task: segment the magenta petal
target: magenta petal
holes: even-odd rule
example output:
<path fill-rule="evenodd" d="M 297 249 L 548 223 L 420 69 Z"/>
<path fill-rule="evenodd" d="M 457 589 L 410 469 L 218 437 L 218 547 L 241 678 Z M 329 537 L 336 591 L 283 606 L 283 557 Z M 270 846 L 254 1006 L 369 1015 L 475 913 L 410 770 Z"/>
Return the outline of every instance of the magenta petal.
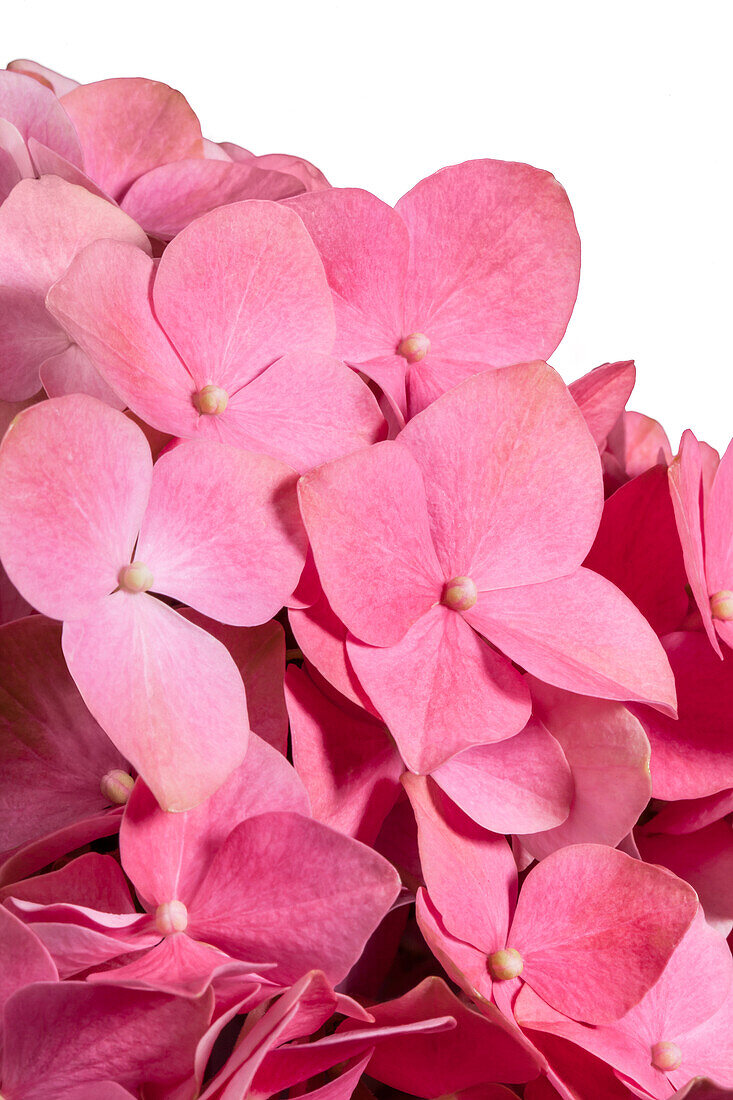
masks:
<path fill-rule="evenodd" d="M 3 1069 L 3 1086 L 9 1095 L 29 1100 L 57 1100 L 75 1088 L 99 1082 L 101 1066 L 120 1084 L 137 1092 L 138 1086 L 172 1086 L 191 1072 L 196 1044 L 206 1028 L 213 1002 L 207 996 L 198 1001 L 185 1001 L 160 994 L 70 982 L 53 984 L 39 983 L 16 994 L 6 1008 L 6 1058 Z"/>
<path fill-rule="evenodd" d="M 406 765 L 416 773 L 428 773 L 468 746 L 503 740 L 519 732 L 530 717 L 529 693 L 523 678 L 504 656 L 487 645 L 462 619 L 461 615 L 439 604 L 423 615 L 397 644 L 387 648 L 369 647 L 349 638 L 346 649 L 356 675 L 396 741 Z"/>
<path fill-rule="evenodd" d="M 519 951 L 524 961 L 523 980 L 555 1009 L 590 1024 L 610 1023 L 636 1005 L 659 977 L 695 915 L 698 902 L 693 890 L 672 875 L 605 846 L 584 844 L 564 848 L 548 856 L 532 870 L 521 890 L 508 943 Z"/>
<path fill-rule="evenodd" d="M 252 626 L 267 622 L 280 609 L 296 587 L 305 562 L 306 538 L 298 509 L 295 472 L 278 460 L 211 441 L 190 441 L 161 455 L 154 467 L 150 498 L 135 555 L 152 570 L 154 590 L 185 602 L 206 615 L 231 625 Z"/>
<path fill-rule="evenodd" d="M 150 489 L 152 465 L 150 449 L 143 433 L 127 417 L 90 397 L 78 395 L 44 401 L 20 414 L 4 437 L 0 454 L 0 558 L 13 583 L 36 609 L 55 618 L 73 619 L 87 615 L 100 598 L 116 589 L 120 567 L 129 562 Z"/>
<path fill-rule="evenodd" d="M 633 360 L 603 364 L 569 385 L 570 392 L 579 407 L 600 450 L 604 448 L 609 433 L 622 414 L 635 384 L 636 372 Z"/>
<path fill-rule="evenodd" d="M 459 350 L 463 359 L 497 367 L 535 359 L 547 359 L 560 342 L 574 306 L 579 278 L 580 246 L 570 205 L 562 187 L 551 175 L 524 164 L 487 160 L 476 160 L 446 168 L 421 181 L 397 203 L 396 210 L 408 226 L 411 244 L 404 317 L 406 333 L 425 332 L 431 340 L 433 354 L 450 355 Z"/>
<path fill-rule="evenodd" d="M 292 813 L 269 813 L 251 818 L 237 826 L 218 853 L 189 908 L 190 934 L 237 957 L 258 962 L 277 963 L 277 970 L 267 975 L 289 983 L 314 968 L 322 969 L 331 982 L 340 982 L 360 955 L 367 940 L 391 906 L 400 888 L 397 874 L 385 860 L 365 846 L 310 819 Z"/>
<path fill-rule="evenodd" d="M 395 443 L 383 442 L 315 469 L 300 479 L 299 486 L 300 506 L 323 587 L 334 612 L 358 638 L 373 645 L 394 645 L 415 621 L 440 599 L 444 580 L 432 545 L 420 468 L 406 449 Z"/>
<path fill-rule="evenodd" d="M 192 808 L 216 790 L 245 756 L 248 732 L 245 692 L 239 672 L 224 646 L 160 601 L 144 593 L 134 594 L 120 592 L 99 603 L 93 617 L 64 625 L 63 646 L 66 662 L 91 712 L 144 779 L 164 809 L 181 811 Z"/>
<path fill-rule="evenodd" d="M 120 199 L 136 178 L 160 164 L 203 153 L 203 143 L 198 119 L 181 93 L 153 80 L 119 77 L 79 86 L 63 96 L 61 102 L 74 124 L 83 150 L 85 170 L 95 182 L 116 200 Z"/>
<path fill-rule="evenodd" d="M 511 658 L 531 673 L 546 682 L 578 693 L 613 699 L 648 702 L 667 713 L 675 713 L 675 692 L 674 679 L 662 646 L 650 626 L 631 602 L 612 584 L 590 570 L 581 567 L 571 575 L 539 584 L 481 593 L 477 605 L 465 613 L 466 620 Z"/>
<path fill-rule="evenodd" d="M 582 416 L 558 374 L 542 362 L 477 374 L 446 394 L 408 424 L 398 438 L 411 452 L 422 470 L 433 538 L 446 580 L 456 576 L 471 576 L 480 590 L 535 582 L 563 575 L 580 565 L 592 542 L 603 506 L 599 456 Z M 562 456 L 562 471 L 546 457 L 555 453 Z"/>
<path fill-rule="evenodd" d="M 433 779 L 464 812 L 482 827 L 497 833 L 533 832 L 558 826 L 568 817 L 573 797 L 574 786 L 570 768 L 560 745 L 540 722 L 532 719 L 524 729 L 513 737 L 494 744 L 477 745 L 464 750 L 445 762 L 432 773 Z"/>
<path fill-rule="evenodd" d="M 185 813 L 170 814 L 161 809 L 143 781 L 138 780 L 127 805 L 120 831 L 120 850 L 123 867 L 141 897 L 151 909 L 174 898 L 188 903 L 198 888 L 217 852 L 236 825 L 252 816 L 278 810 L 309 814 L 307 794 L 294 769 L 283 756 L 253 734 L 249 740 L 245 758 L 213 796 Z"/>
<path fill-rule="evenodd" d="M 263 201 L 249 201 L 222 207 L 196 220 L 168 246 L 160 263 L 153 289 L 154 308 L 158 319 L 185 362 L 199 388 L 212 383 L 232 394 L 287 352 L 301 351 L 331 352 L 334 331 L 333 308 L 320 259 L 298 215 L 282 205 Z"/>
<path fill-rule="evenodd" d="M 0 75 L 0 117 L 8 120 L 17 128 L 25 140 L 35 138 L 77 165 L 82 165 L 82 154 L 78 137 L 73 122 L 53 92 L 31 77 L 15 72 L 2 71 Z"/>

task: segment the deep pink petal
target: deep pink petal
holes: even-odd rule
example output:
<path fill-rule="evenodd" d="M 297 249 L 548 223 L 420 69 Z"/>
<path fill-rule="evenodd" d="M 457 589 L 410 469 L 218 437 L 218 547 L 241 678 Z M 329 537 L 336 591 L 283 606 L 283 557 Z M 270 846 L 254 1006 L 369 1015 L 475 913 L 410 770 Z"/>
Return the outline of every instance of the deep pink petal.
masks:
<path fill-rule="evenodd" d="M 295 472 L 276 459 L 210 441 L 190 441 L 161 455 L 154 467 L 150 499 L 135 554 L 153 573 L 153 589 L 180 600 L 206 615 L 231 625 L 252 626 L 267 622 L 282 607 L 297 585 L 305 561 L 306 539 L 298 508 Z"/>
<path fill-rule="evenodd" d="M 0 1014 L 4 1008 L 6 1002 L 17 990 L 36 982 L 54 982 L 58 976 L 56 968 L 50 955 L 42 943 L 26 925 L 4 907 L 0 905 L 0 1002 Z"/>
<path fill-rule="evenodd" d="M 203 141 L 198 120 L 182 94 L 159 82 L 136 78 L 117 78 L 79 86 L 62 97 L 61 104 L 73 122 L 83 151 L 85 169 L 92 179 L 118 201 L 134 181 L 145 172 L 162 164 L 203 153 Z"/>
<path fill-rule="evenodd" d="M 466 620 L 508 656 L 538 678 L 564 689 L 605 698 L 648 702 L 667 713 L 674 713 L 675 703 L 674 679 L 663 649 L 652 629 L 632 603 L 612 584 L 588 569 L 580 568 L 570 575 L 539 584 L 481 593 L 477 605 L 465 613 Z"/>
<path fill-rule="evenodd" d="M 323 587 L 332 609 L 354 635 L 369 644 L 392 645 L 401 639 L 412 624 L 440 599 L 444 580 L 432 545 L 420 468 L 409 453 L 399 443 L 383 442 L 315 469 L 302 477 L 299 484 L 300 506 Z"/>
<path fill-rule="evenodd" d="M 487 952 L 453 936 L 446 927 L 437 909 L 424 888 L 419 888 L 416 897 L 416 920 L 421 933 L 431 952 L 439 962 L 450 979 L 458 985 L 468 997 L 475 998 L 476 994 L 488 1002 L 491 997 L 493 983 L 487 967 Z"/>
<path fill-rule="evenodd" d="M 461 615 L 439 604 L 422 616 L 398 643 L 387 648 L 371 647 L 349 638 L 346 649 L 356 675 L 396 741 L 407 767 L 418 773 L 430 772 L 467 747 L 510 738 L 525 726 L 530 714 L 529 692 L 521 676 L 504 657 L 485 643 L 462 619 Z"/>
<path fill-rule="evenodd" d="M 633 360 L 603 364 L 596 368 L 569 385 L 570 392 L 579 407 L 600 450 L 604 447 L 609 433 L 622 414 L 635 384 L 636 372 Z"/>
<path fill-rule="evenodd" d="M 433 779 L 466 814 L 483 827 L 497 833 L 533 832 L 558 826 L 567 818 L 572 804 L 574 786 L 570 768 L 560 745 L 540 722 L 532 719 L 523 731 L 510 738 L 491 745 L 478 745 L 464 750 L 445 762 L 431 774 Z"/>
<path fill-rule="evenodd" d="M 365 846 L 310 819 L 292 813 L 266 813 L 242 822 L 229 836 L 212 863 L 189 909 L 191 935 L 226 951 L 234 957 L 277 964 L 277 970 L 267 975 L 289 983 L 313 968 L 322 969 L 331 982 L 340 982 L 360 955 L 367 940 L 391 906 L 400 888 L 397 874 L 384 859 Z"/>
<path fill-rule="evenodd" d="M 299 217 L 281 204 L 262 201 L 249 201 L 222 207 L 196 220 L 170 244 L 163 255 L 153 288 L 155 313 L 185 362 L 199 388 L 213 383 L 231 395 L 287 352 L 301 351 L 331 352 L 334 331 L 333 308 L 321 261 Z"/>
<path fill-rule="evenodd" d="M 693 890 L 675 876 L 602 845 L 581 844 L 552 853 L 532 870 L 520 893 L 508 943 L 520 952 L 524 961 L 523 980 L 553 1007 L 569 1016 L 593 1024 L 610 1023 L 636 1005 L 657 980 L 696 914 L 697 900 Z"/>
<path fill-rule="evenodd" d="M 243 760 L 247 744 L 248 726 L 244 686 L 233 659 L 222 644 L 150 595 L 120 592 L 97 604 L 93 617 L 64 625 L 63 646 L 66 662 L 89 709 L 117 747 L 135 767 L 165 809 L 182 811 L 193 807 L 213 793 Z"/>
<path fill-rule="evenodd" d="M 0 558 L 13 583 L 36 609 L 55 618 L 73 619 L 87 615 L 98 600 L 117 587 L 119 570 L 129 562 L 150 490 L 152 464 L 149 446 L 142 432 L 122 414 L 91 397 L 76 395 L 41 402 L 20 414 L 4 437 L 0 454 Z"/>
<path fill-rule="evenodd" d="M 120 828 L 121 806 L 115 806 L 57 829 L 36 840 L 27 841 L 0 861 L 0 884 L 12 883 L 34 873 L 74 851 L 94 841 L 116 834 Z"/>
<path fill-rule="evenodd" d="M 290 608 L 288 614 L 289 622 L 297 643 L 309 663 L 342 695 L 360 707 L 374 713 L 374 708 L 358 681 L 347 657 L 346 650 L 347 631 L 343 623 L 338 619 L 321 590 L 320 598 L 306 608 Z"/>
<path fill-rule="evenodd" d="M 531 583 L 564 575 L 582 563 L 594 537 L 602 510 L 602 492 L 598 452 L 580 412 L 557 372 L 541 362 L 475 375 L 434 403 L 401 431 L 399 442 L 409 448 L 422 470 L 435 546 L 446 578 L 470 575 L 480 590 Z M 549 455 L 562 455 L 561 471 Z"/>

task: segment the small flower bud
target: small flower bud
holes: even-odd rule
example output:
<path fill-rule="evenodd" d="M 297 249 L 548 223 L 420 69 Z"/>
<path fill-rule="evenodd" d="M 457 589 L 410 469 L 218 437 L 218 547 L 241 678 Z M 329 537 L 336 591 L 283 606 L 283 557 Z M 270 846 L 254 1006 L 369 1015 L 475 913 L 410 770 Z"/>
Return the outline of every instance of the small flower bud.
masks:
<path fill-rule="evenodd" d="M 130 593 L 140 593 L 149 590 L 153 583 L 153 576 L 149 568 L 142 561 L 135 561 L 123 567 L 118 574 L 118 584 L 121 589 Z"/>
<path fill-rule="evenodd" d="M 512 948 L 506 948 L 495 952 L 488 957 L 487 963 L 490 976 L 497 981 L 511 980 L 519 976 L 523 970 L 523 961 L 519 952 Z"/>
<path fill-rule="evenodd" d="M 456 611 L 465 611 L 474 606 L 477 601 L 478 593 L 475 583 L 470 577 L 458 576 L 447 582 L 442 599 L 442 603 L 449 608 Z"/>
<path fill-rule="evenodd" d="M 126 772 L 119 769 L 114 769 L 103 775 L 100 785 L 101 793 L 106 800 L 117 805 L 126 805 L 134 785 L 134 779 Z"/>
<path fill-rule="evenodd" d="M 223 413 L 227 407 L 229 399 L 229 395 L 225 390 L 218 386 L 209 384 L 203 387 L 196 396 L 196 404 L 200 413 L 206 415 L 217 415 Z"/>
<path fill-rule="evenodd" d="M 728 621 L 733 619 L 733 592 L 726 590 L 722 590 L 713 595 L 710 599 L 710 607 L 713 618 L 724 621 Z"/>
<path fill-rule="evenodd" d="M 678 1069 L 682 1061 L 682 1052 L 677 1044 L 667 1041 L 660 1041 L 653 1045 L 651 1049 L 651 1064 L 657 1069 L 663 1072 L 668 1072 Z"/>
<path fill-rule="evenodd" d="M 169 935 L 185 931 L 188 923 L 187 909 L 184 903 L 179 900 L 175 899 L 158 906 L 155 913 L 155 928 L 162 935 Z"/>
<path fill-rule="evenodd" d="M 409 364 L 416 363 L 424 359 L 429 354 L 431 343 L 427 336 L 421 333 L 413 333 L 403 338 L 400 342 L 397 349 L 397 353 L 406 359 Z"/>

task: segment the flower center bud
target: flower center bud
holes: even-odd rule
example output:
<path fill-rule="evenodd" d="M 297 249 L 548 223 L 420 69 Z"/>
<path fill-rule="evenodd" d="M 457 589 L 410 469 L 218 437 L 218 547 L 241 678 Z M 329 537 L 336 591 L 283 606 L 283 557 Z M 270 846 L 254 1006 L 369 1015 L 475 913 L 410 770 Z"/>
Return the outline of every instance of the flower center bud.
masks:
<path fill-rule="evenodd" d="M 113 769 L 105 774 L 100 783 L 100 789 L 103 796 L 106 800 L 117 805 L 126 805 L 134 785 L 134 780 L 131 775 L 119 769 Z"/>
<path fill-rule="evenodd" d="M 652 1065 L 657 1069 L 663 1072 L 668 1072 L 678 1069 L 682 1061 L 682 1052 L 677 1044 L 667 1041 L 659 1041 L 651 1047 Z"/>
<path fill-rule="evenodd" d="M 465 611 L 476 605 L 478 594 L 475 582 L 468 576 L 458 576 L 447 582 L 442 597 L 442 603 L 447 607 L 456 611 Z"/>
<path fill-rule="evenodd" d="M 727 621 L 733 619 L 733 592 L 726 590 L 722 590 L 712 596 L 710 600 L 710 605 L 713 618 L 720 620 Z"/>
<path fill-rule="evenodd" d="M 429 353 L 431 344 L 429 338 L 425 335 L 421 333 L 413 333 L 401 339 L 396 352 L 411 364 L 419 362 L 425 358 Z"/>
<path fill-rule="evenodd" d="M 200 413 L 207 415 L 217 415 L 223 413 L 227 407 L 229 399 L 228 393 L 220 387 L 215 385 L 206 385 L 200 390 L 196 396 L 196 404 Z"/>
<path fill-rule="evenodd" d="M 155 928 L 162 935 L 169 935 L 185 931 L 188 923 L 187 909 L 184 903 L 179 900 L 175 899 L 158 906 L 155 913 Z"/>
<path fill-rule="evenodd" d="M 492 978 L 497 981 L 511 980 L 519 976 L 523 970 L 523 960 L 517 949 L 507 948 L 495 952 L 488 957 L 487 963 L 489 972 Z"/>
<path fill-rule="evenodd" d="M 121 589 L 130 593 L 140 593 L 149 590 L 153 584 L 153 575 L 145 563 L 140 561 L 135 561 L 123 567 L 118 574 L 118 584 Z"/>

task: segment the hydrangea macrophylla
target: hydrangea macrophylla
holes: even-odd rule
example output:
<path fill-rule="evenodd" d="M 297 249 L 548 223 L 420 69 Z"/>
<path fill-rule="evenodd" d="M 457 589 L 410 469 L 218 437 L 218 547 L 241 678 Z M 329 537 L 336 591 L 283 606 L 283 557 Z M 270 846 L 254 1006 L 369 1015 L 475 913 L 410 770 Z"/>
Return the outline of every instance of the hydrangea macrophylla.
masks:
<path fill-rule="evenodd" d="M 419 923 L 429 945 L 452 977 L 469 995 L 494 1001 L 511 1018 L 511 1001 L 524 983 L 557 1011 L 588 1024 L 611 1023 L 637 1004 L 659 977 L 696 913 L 698 902 L 693 890 L 675 876 L 600 844 L 571 845 L 553 853 L 533 869 L 518 892 L 516 864 L 505 839 L 480 829 L 448 800 L 430 780 L 407 775 L 403 779 L 417 818 L 420 856 L 426 888 L 418 893 L 417 910 Z"/>
<path fill-rule="evenodd" d="M 305 537 L 297 512 L 294 472 L 278 461 L 205 440 L 180 445 L 153 463 L 145 436 L 127 417 L 90 397 L 79 395 L 48 400 L 21 413 L 4 439 L 0 453 L 0 556 L 13 582 L 39 611 L 64 621 L 63 647 L 68 666 L 91 713 L 168 809 L 187 810 L 215 790 L 244 757 L 248 727 L 244 685 L 230 654 L 217 640 L 148 593 L 152 590 L 189 603 L 201 612 L 237 626 L 267 622 L 293 591 L 305 559 Z"/>
<path fill-rule="evenodd" d="M 89 243 L 100 238 L 116 239 L 151 254 L 147 236 L 131 218 L 103 199 L 57 177 L 47 176 L 40 180 L 24 180 L 16 186 L 0 209 L 0 352 L 5 364 L 0 385 L 0 399 L 20 402 L 37 393 L 42 383 L 51 397 L 68 392 L 88 392 L 114 405 L 119 401 L 78 346 L 71 344 L 68 337 L 44 306 L 48 289 L 65 273 L 74 256 Z"/>
<path fill-rule="evenodd" d="M 419 182 L 393 209 L 364 190 L 334 188 L 288 201 L 303 219 L 319 249 L 334 296 L 337 324 L 336 354 L 377 382 L 402 416 L 415 414 L 446 390 L 477 371 L 550 356 L 562 338 L 575 302 L 579 275 L 579 243 L 572 212 L 564 190 L 550 174 L 522 164 L 477 159 L 445 169 Z"/>
<path fill-rule="evenodd" d="M 529 690 L 511 660 L 547 682 L 576 692 L 615 699 L 642 699 L 674 714 L 674 681 L 656 635 L 629 600 L 608 581 L 580 566 L 596 533 L 602 502 L 598 452 L 578 409 L 559 377 L 546 364 L 536 363 L 477 374 L 441 397 L 405 427 L 396 441 L 381 443 L 313 470 L 299 481 L 301 509 L 324 591 L 334 611 L 350 631 L 347 654 L 360 683 L 395 737 L 407 766 L 418 772 L 429 772 L 467 746 L 501 740 L 520 732 L 530 716 Z M 548 460 L 556 451 L 563 455 L 561 468 Z"/>
<path fill-rule="evenodd" d="M 327 354 L 333 343 L 333 309 L 321 262 L 297 214 L 273 203 L 251 201 L 222 208 L 194 222 L 167 249 L 156 269 L 152 260 L 106 241 L 84 251 L 48 296 L 48 307 L 72 338 L 85 350 L 109 385 L 144 420 L 160 430 L 184 438 L 211 438 L 271 454 L 302 470 L 375 441 L 383 435 L 384 422 L 373 395 L 359 378 Z"/>

